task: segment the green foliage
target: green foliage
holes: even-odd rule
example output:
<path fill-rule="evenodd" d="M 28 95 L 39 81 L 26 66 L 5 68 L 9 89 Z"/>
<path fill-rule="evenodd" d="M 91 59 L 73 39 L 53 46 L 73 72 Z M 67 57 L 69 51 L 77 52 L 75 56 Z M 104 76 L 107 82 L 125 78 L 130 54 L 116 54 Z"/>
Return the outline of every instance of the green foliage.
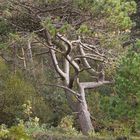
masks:
<path fill-rule="evenodd" d="M 87 96 L 87 100 L 89 105 L 89 109 L 92 114 L 95 118 L 101 116 L 99 115 L 101 110 L 100 109 L 100 99 L 101 97 L 99 92 L 93 92 L 88 94 L 91 94 Z M 94 103 L 93 101 L 94 99 Z"/>
<path fill-rule="evenodd" d="M 90 35 L 91 33 L 91 31 L 87 25 L 83 24 L 82 24 L 78 30 L 77 32 L 79 33 L 86 34 Z"/>
<path fill-rule="evenodd" d="M 140 79 L 139 78 L 140 74 L 139 69 L 140 71 L 140 62 L 139 64 L 140 59 L 140 55 L 138 53 L 131 51 L 133 52 L 129 52 L 125 58 L 123 58 L 122 63 L 120 66 L 119 70 L 118 71 L 118 75 L 116 79 L 117 85 L 116 89 L 117 88 L 118 93 L 120 93 L 125 96 L 122 92 L 125 93 L 132 95 L 139 95 L 139 83 L 138 85 Z M 123 90 L 121 89 L 125 89 L 125 91 Z"/>
<path fill-rule="evenodd" d="M 88 101 L 89 103 L 90 110 L 95 118 L 96 122 L 96 126 L 100 128 L 104 127 L 108 130 L 103 129 L 103 133 L 109 134 L 107 133 L 109 133 L 108 129 L 114 129 L 110 133 L 114 135 L 120 135 L 118 134 L 126 135 L 130 135 L 130 133 L 135 132 L 137 127 L 139 126 L 139 118 L 140 114 L 139 109 L 140 109 L 139 102 L 140 97 L 139 90 L 140 90 L 139 86 L 140 78 L 139 79 L 140 73 L 140 56 L 138 52 L 139 45 L 139 42 L 137 42 L 134 48 L 128 51 L 128 52 L 119 62 L 119 67 L 117 67 L 116 75 L 115 80 L 116 80 L 115 87 L 115 88 L 112 87 L 111 89 L 106 91 L 105 87 L 98 89 L 98 92 L 94 93 L 93 95 L 89 95 Z M 100 123 L 97 121 L 100 120 Z"/>
<path fill-rule="evenodd" d="M 51 125 L 56 127 L 60 122 L 63 117 L 64 116 L 65 116 L 69 113 L 71 113 L 71 111 L 67 103 L 65 96 L 64 90 L 60 88 L 49 87 L 45 87 L 43 91 L 43 94 L 45 98 L 45 100 L 49 105 L 50 108 L 52 112 L 49 116 L 49 122 L 47 122 L 51 124 Z M 56 79 L 52 78 L 54 77 L 54 73 L 53 72 L 48 70 L 46 74 L 47 74 L 47 82 L 52 82 L 52 83 L 56 82 Z M 39 118 L 41 117 L 39 116 L 38 116 Z M 48 73 L 49 71 L 49 75 Z"/>
<path fill-rule="evenodd" d="M 104 7 L 108 7 L 104 10 L 109 14 L 111 13 L 111 15 L 108 19 L 110 23 L 114 24 L 118 27 L 122 29 L 129 29 L 131 28 L 133 23 L 132 22 L 129 16 L 130 15 L 135 12 L 136 12 L 136 3 L 133 1 L 128 2 L 128 1 L 121 0 L 117 1 L 117 0 L 112 1 L 108 0 L 108 5 Z"/>
<path fill-rule="evenodd" d="M 60 134 L 61 133 L 65 133 L 67 135 L 77 135 L 80 133 L 77 131 L 76 130 L 73 125 L 74 125 L 74 121 L 73 116 L 67 116 L 63 118 L 62 119 L 59 125 L 56 130 L 58 130 Z"/>
<path fill-rule="evenodd" d="M 20 117 L 22 113 L 22 103 L 23 105 L 25 101 L 32 98 L 33 94 L 35 94 L 35 91 L 31 84 L 30 84 L 26 82 L 18 76 L 16 75 L 10 75 L 6 81 L 5 82 L 5 87 L 3 93 L 4 91 L 5 97 L 5 104 L 6 102 L 4 109 L 3 107 L 3 112 L 12 114 L 16 117 Z"/>
<path fill-rule="evenodd" d="M 48 126 L 45 124 L 41 124 L 40 126 L 39 122 L 39 118 L 35 117 L 36 118 L 30 118 L 28 121 L 24 122 L 24 124 L 26 128 L 26 133 L 30 135 L 33 135 L 34 133 L 45 132 L 47 131 Z"/>
<path fill-rule="evenodd" d="M 9 129 L 9 133 L 8 137 L 10 137 L 12 139 L 19 140 L 23 140 L 21 139 L 26 140 L 31 140 L 30 136 L 28 136 L 25 130 L 25 129 L 24 125 L 20 124 L 18 126 L 14 126 Z"/>
<path fill-rule="evenodd" d="M 7 47 L 7 43 L 0 43 L 0 49 L 6 49 Z"/>
<path fill-rule="evenodd" d="M 9 132 L 6 126 L 3 124 L 4 125 L 0 125 L 0 138 L 2 139 L 6 139 Z"/>
<path fill-rule="evenodd" d="M 11 30 L 10 26 L 7 21 L 5 21 L 1 19 L 0 20 L 0 36 L 8 35 L 8 34 Z"/>
<path fill-rule="evenodd" d="M 37 116 L 41 118 L 41 120 L 46 121 L 47 121 L 51 112 L 48 105 L 45 102 L 42 97 L 38 96 L 34 87 L 29 81 L 25 80 L 21 72 L 15 74 L 9 71 L 8 67 L 5 64 L 1 59 L 0 62 L 0 77 L 1 75 L 0 84 L 0 109 L 1 123 L 4 123 L 10 125 L 14 123 L 16 123 L 16 118 L 25 119 L 29 116 L 23 114 L 23 110 L 24 110 L 23 104 L 27 104 L 28 100 L 29 100 L 32 106 L 31 111 Z M 46 115 L 44 117 L 42 114 L 42 113 Z M 26 111 L 28 112 L 28 108 Z M 31 106 L 29 105 L 28 105 L 29 107 Z M 41 110 L 40 108 L 41 106 Z"/>
<path fill-rule="evenodd" d="M 71 25 L 66 22 L 60 27 L 62 28 L 58 29 L 58 32 L 63 33 L 63 34 L 68 32 L 69 30 L 70 32 L 71 27 L 72 29 Z"/>
<path fill-rule="evenodd" d="M 28 102 L 25 104 L 23 104 L 24 109 L 24 113 L 27 117 L 27 120 L 25 121 L 19 119 L 19 122 L 23 124 L 24 127 L 26 127 L 26 133 L 30 135 L 31 135 L 36 132 L 44 132 L 46 129 L 46 125 L 41 124 L 43 125 L 38 124 L 40 123 L 39 120 L 41 120 L 37 117 L 32 117 L 33 112 L 32 111 L 32 106 L 30 101 L 26 101 Z"/>
<path fill-rule="evenodd" d="M 17 126 L 13 126 L 10 128 L 9 129 L 7 128 L 3 125 L 1 125 L 0 132 L 0 139 L 5 140 L 32 140 L 30 136 L 26 133 L 25 128 L 23 124 L 18 124 Z"/>
<path fill-rule="evenodd" d="M 111 122 L 112 121 L 108 122 L 107 126 L 109 127 L 106 128 L 101 130 L 100 133 L 101 136 L 105 136 L 118 137 L 128 137 L 126 138 L 131 137 L 129 136 L 133 133 L 132 132 L 131 124 L 121 121 L 115 120 L 114 120 Z"/>
<path fill-rule="evenodd" d="M 56 32 L 56 30 L 55 26 L 54 26 L 52 21 L 51 18 L 48 18 L 43 21 L 41 23 L 44 28 L 48 29 L 51 35 L 54 36 L 55 36 Z"/>
<path fill-rule="evenodd" d="M 105 17 L 107 20 L 107 22 L 105 21 L 108 25 L 110 29 L 116 27 L 114 28 L 122 29 L 126 29 L 131 28 L 132 24 L 133 24 L 129 16 L 130 15 L 135 12 L 136 12 L 136 5 L 135 1 L 119 0 L 96 0 L 92 1 L 86 0 L 76 0 L 75 3 L 77 3 L 82 10 L 88 11 L 92 11 L 92 13 L 98 17 L 102 16 L 102 19 L 103 21 Z"/>
<path fill-rule="evenodd" d="M 128 108 L 128 103 L 126 104 L 124 103 L 124 99 L 121 99 L 123 98 L 117 96 L 114 92 L 113 87 L 110 88 L 110 90 L 105 87 L 101 88 L 103 89 L 98 89 L 97 92 L 94 92 L 87 96 L 88 101 L 89 109 L 91 113 L 91 116 L 93 116 L 93 122 L 95 129 L 98 133 L 96 133 L 102 136 L 113 136 L 111 137 L 118 136 L 130 136 L 132 132 L 135 132 L 135 117 L 134 110 L 132 113 L 133 108 Z M 128 100 L 127 95 L 126 96 L 125 100 Z M 133 109 L 135 110 L 135 108 Z"/>
<path fill-rule="evenodd" d="M 46 138 L 48 137 L 54 139 L 52 138 L 56 139 L 54 138 L 65 139 L 70 139 L 68 138 L 72 139 L 70 138 L 79 139 L 77 138 L 81 139 L 82 137 L 82 139 L 86 137 L 82 136 L 82 134 L 77 131 L 73 126 L 73 123 L 74 121 L 72 116 L 67 116 L 63 118 L 62 119 L 60 123 L 57 127 L 45 128 L 45 126 L 43 130 L 43 125 L 39 127 L 41 128 L 37 130 L 39 131 L 35 131 L 34 136 L 35 139 L 39 140 L 43 139 L 42 140 L 46 137 Z"/>
<path fill-rule="evenodd" d="M 0 69 L 1 73 L 5 73 L 3 72 L 7 73 L 7 67 L 2 59 L 0 57 Z M 1 75 L 2 77 L 2 74 Z"/>
<path fill-rule="evenodd" d="M 140 82 L 140 61 L 140 54 L 133 50 L 130 50 L 126 56 L 122 58 L 119 68 L 117 71 L 116 80 L 116 91 L 117 93 L 116 98 L 115 109 L 117 110 L 117 114 L 121 117 L 124 117 L 128 119 L 134 120 L 138 126 L 140 126 L 139 121 L 140 111 L 139 113 L 140 106 L 139 102 L 140 98 L 140 88 L 139 84 Z M 135 47 L 137 48 L 137 46 L 139 47 L 138 42 L 137 42 Z"/>
<path fill-rule="evenodd" d="M 137 39 L 135 44 L 135 48 L 138 53 L 140 50 L 140 39 Z"/>
<path fill-rule="evenodd" d="M 18 32 L 13 32 L 15 33 L 9 33 L 9 42 L 16 43 L 18 45 L 23 45 L 23 47 L 26 43 L 27 45 L 27 41 L 29 38 L 30 40 L 33 35 L 32 33 L 30 36 L 25 37 L 21 36 Z"/>
<path fill-rule="evenodd" d="M 52 36 L 53 38 L 55 36 L 57 32 L 59 32 L 63 34 L 66 33 L 72 28 L 71 25 L 66 22 L 62 24 L 59 17 L 53 17 L 55 18 L 50 19 L 52 18 L 47 18 L 41 22 L 41 24 L 44 28 L 48 29 L 50 33 Z"/>

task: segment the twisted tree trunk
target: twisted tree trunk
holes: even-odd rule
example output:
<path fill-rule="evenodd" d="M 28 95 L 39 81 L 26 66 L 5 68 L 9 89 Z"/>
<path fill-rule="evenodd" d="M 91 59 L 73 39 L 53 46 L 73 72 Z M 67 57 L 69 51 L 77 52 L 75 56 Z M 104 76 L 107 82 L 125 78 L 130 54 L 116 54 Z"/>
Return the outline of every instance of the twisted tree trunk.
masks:
<path fill-rule="evenodd" d="M 63 55 L 64 59 L 63 63 L 64 61 L 63 67 L 60 67 L 59 64 L 56 54 L 60 50 L 56 50 L 56 45 L 52 43 L 51 37 L 49 33 L 49 32 L 46 31 L 46 40 L 49 46 L 50 54 L 56 71 L 59 75 L 61 78 L 63 82 L 63 83 L 62 87 L 61 85 L 54 84 L 54 86 L 60 87 L 64 89 L 66 94 L 67 100 L 70 107 L 74 112 L 77 112 L 77 114 L 81 130 L 83 134 L 87 135 L 89 131 L 94 131 L 94 126 L 93 128 L 92 122 L 90 117 L 90 113 L 88 110 L 87 103 L 85 97 L 85 90 L 87 89 L 91 89 L 110 83 L 110 81 L 106 81 L 104 80 L 103 67 L 102 68 L 99 72 L 92 68 L 92 67 L 89 63 L 87 58 L 86 57 L 87 55 L 84 50 L 84 47 L 88 48 L 91 52 L 91 48 L 89 48 L 87 44 L 83 44 L 80 39 L 74 42 L 78 43 L 79 50 L 82 63 L 83 63 L 84 69 L 85 70 L 92 76 L 97 75 L 99 76 L 100 74 L 100 77 L 97 82 L 93 81 L 94 82 L 83 82 L 79 81 L 79 74 L 81 71 L 81 69 L 79 65 L 71 55 L 72 47 L 73 49 L 72 41 L 70 41 L 66 38 L 58 33 L 57 36 L 60 40 L 60 41 L 64 43 L 61 44 L 64 49 L 64 52 L 59 52 Z M 89 58 L 95 61 L 96 60 L 97 62 L 97 60 L 101 62 L 103 61 L 103 57 L 95 47 L 93 46 L 94 47 L 96 52 L 95 55 L 89 55 Z M 70 73 L 71 67 L 72 67 L 74 71 L 74 75 Z M 73 100 L 73 97 L 75 97 L 76 101 Z M 74 89 L 77 88 L 77 90 Z"/>

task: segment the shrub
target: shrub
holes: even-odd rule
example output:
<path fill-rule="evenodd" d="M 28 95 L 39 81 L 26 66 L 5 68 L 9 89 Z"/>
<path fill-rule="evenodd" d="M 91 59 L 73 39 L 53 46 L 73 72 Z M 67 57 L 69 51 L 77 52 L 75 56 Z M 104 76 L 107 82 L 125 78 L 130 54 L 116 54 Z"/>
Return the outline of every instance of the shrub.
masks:
<path fill-rule="evenodd" d="M 42 118 L 40 119 L 45 119 L 43 118 L 44 116 L 41 114 L 44 114 L 45 115 L 46 122 L 49 117 L 47 115 L 49 115 L 51 111 L 48 104 L 46 103 L 45 102 L 41 96 L 37 94 L 37 92 L 31 81 L 25 79 L 23 73 L 18 71 L 19 72 L 15 73 L 11 72 L 7 65 L 0 58 L 0 124 L 4 123 L 5 124 L 9 126 L 10 126 L 15 123 L 17 123 L 17 118 L 22 119 L 27 119 L 27 115 L 26 117 L 23 112 L 24 108 L 22 105 L 26 103 L 29 99 L 31 102 L 32 106 L 32 110 L 33 114 L 32 115 L 40 117 L 40 116 L 43 116 Z"/>
<path fill-rule="evenodd" d="M 116 81 L 116 93 L 117 93 L 115 97 L 116 98 L 114 108 L 114 114 L 121 119 L 123 118 L 131 123 L 132 121 L 132 128 L 134 132 L 135 123 L 139 128 L 140 126 L 139 118 L 140 114 L 140 92 L 140 85 L 139 87 L 140 79 L 140 54 L 138 53 L 139 49 L 138 44 L 137 42 L 136 45 L 132 50 L 131 49 L 125 57 L 123 57 L 120 63 L 119 69 L 117 70 Z"/>
<path fill-rule="evenodd" d="M 1 124 L 0 135 L 0 139 L 5 140 L 31 140 L 31 137 L 26 133 L 25 128 L 23 124 L 20 124 L 16 126 L 13 126 L 10 128 L 9 129 L 5 127 L 2 125 Z"/>

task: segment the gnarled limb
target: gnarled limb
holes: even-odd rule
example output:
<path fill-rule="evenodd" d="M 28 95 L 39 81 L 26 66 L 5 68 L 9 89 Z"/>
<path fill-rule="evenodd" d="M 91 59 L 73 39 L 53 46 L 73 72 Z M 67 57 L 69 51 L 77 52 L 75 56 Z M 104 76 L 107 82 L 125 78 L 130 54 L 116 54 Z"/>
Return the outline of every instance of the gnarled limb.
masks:
<path fill-rule="evenodd" d="M 93 89 L 101 86 L 107 84 L 112 84 L 114 82 L 110 81 L 100 81 L 98 82 L 81 82 L 80 85 L 82 87 L 85 89 Z"/>
<path fill-rule="evenodd" d="M 98 72 L 94 69 L 91 67 L 86 58 L 83 58 L 81 59 L 83 64 L 86 69 L 87 67 L 87 72 L 91 74 L 92 75 L 98 74 Z M 86 55 L 82 46 L 83 45 L 79 45 L 80 52 L 82 56 L 85 56 Z"/>
<path fill-rule="evenodd" d="M 63 36 L 58 33 L 57 32 L 57 37 L 58 37 L 67 44 L 68 48 L 66 49 L 65 56 L 69 55 L 71 51 L 72 47 L 72 45 L 70 41 Z"/>

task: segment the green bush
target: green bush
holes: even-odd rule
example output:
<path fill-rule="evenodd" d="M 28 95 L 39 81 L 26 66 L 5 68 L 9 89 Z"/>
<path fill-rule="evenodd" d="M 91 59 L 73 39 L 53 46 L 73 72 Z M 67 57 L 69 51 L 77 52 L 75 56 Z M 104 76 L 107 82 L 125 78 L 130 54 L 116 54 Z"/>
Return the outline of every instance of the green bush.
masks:
<path fill-rule="evenodd" d="M 39 94 L 37 94 L 37 92 L 30 80 L 27 81 L 24 77 L 24 75 L 20 72 L 15 73 L 11 72 L 9 67 L 0 59 L 0 124 L 6 124 L 9 126 L 10 126 L 15 123 L 17 123 L 17 119 L 28 119 L 26 115 L 25 116 L 23 111 L 24 109 L 23 104 L 26 104 L 28 100 L 31 101 L 33 116 L 37 116 L 41 118 L 41 120 L 46 120 L 46 122 L 49 118 L 50 113 L 52 112 L 49 106 Z"/>
<path fill-rule="evenodd" d="M 136 125 L 139 127 L 140 127 L 140 121 L 139 123 L 140 115 L 140 85 L 139 87 L 140 79 L 140 54 L 138 53 L 139 47 L 138 49 L 137 43 L 135 47 L 136 48 L 134 48 L 128 52 L 128 54 L 124 57 L 122 59 L 118 71 L 117 69 L 116 82 L 116 93 L 117 93 L 115 97 L 114 110 L 113 110 L 117 117 L 121 118 L 119 119 L 124 118 L 127 122 L 127 120 L 131 123 L 133 127 Z"/>
<path fill-rule="evenodd" d="M 20 124 L 16 126 L 13 126 L 10 128 L 9 129 L 5 127 L 2 125 L 0 131 L 0 139 L 5 140 L 32 140 L 30 136 L 26 133 L 25 128 L 23 124 Z"/>

